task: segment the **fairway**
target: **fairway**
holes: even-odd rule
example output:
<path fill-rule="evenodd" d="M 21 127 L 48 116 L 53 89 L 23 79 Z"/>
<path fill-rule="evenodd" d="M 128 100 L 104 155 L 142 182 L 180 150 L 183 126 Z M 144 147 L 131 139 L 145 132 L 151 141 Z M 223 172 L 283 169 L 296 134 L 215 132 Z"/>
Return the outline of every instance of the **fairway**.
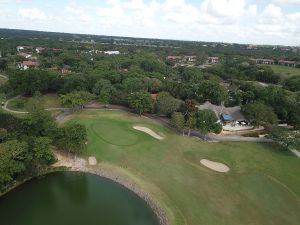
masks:
<path fill-rule="evenodd" d="M 285 66 L 275 65 L 270 65 L 270 66 L 273 70 L 275 74 L 278 74 L 283 76 L 284 77 L 300 76 L 300 68 L 289 67 Z"/>
<path fill-rule="evenodd" d="M 243 143 L 212 143 L 202 142 L 194 138 L 182 137 L 160 124 L 148 118 L 138 116 L 115 110 L 86 110 L 67 117 L 62 125 L 69 123 L 79 123 L 87 126 L 88 136 L 87 150 L 83 153 L 85 157 L 95 156 L 98 162 L 106 164 L 123 171 L 127 174 L 155 199 L 166 212 L 172 225 L 295 225 L 300 223 L 300 160 L 288 152 L 282 152 L 276 146 L 269 144 Z M 228 173 L 220 173 L 210 170 L 199 163 L 203 159 L 223 163 L 231 169 Z M 167 137 L 163 140 L 158 140 L 145 133 L 132 129 L 135 124 L 146 127 Z"/>

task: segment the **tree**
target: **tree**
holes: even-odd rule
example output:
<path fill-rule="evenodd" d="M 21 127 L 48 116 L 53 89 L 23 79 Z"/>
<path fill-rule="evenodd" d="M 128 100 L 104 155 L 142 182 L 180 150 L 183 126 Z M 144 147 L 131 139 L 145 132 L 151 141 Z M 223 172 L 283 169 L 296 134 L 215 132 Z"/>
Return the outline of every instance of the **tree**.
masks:
<path fill-rule="evenodd" d="M 263 104 L 264 103 L 257 102 L 253 102 L 255 103 L 250 103 L 243 106 L 242 107 L 242 111 L 245 115 L 246 117 L 252 124 L 257 125 L 272 124 L 276 124 L 277 122 L 277 117 L 272 108 Z"/>
<path fill-rule="evenodd" d="M 195 126 L 197 130 L 198 130 L 205 135 L 205 139 L 206 138 L 206 134 L 210 132 L 216 133 L 220 133 L 222 130 L 222 126 L 219 122 L 218 124 L 218 119 L 214 112 L 210 110 L 201 110 L 197 112 L 196 111 L 195 118 L 196 121 Z"/>
<path fill-rule="evenodd" d="M 220 105 L 221 103 L 222 102 L 227 100 L 228 94 L 227 92 L 218 82 L 214 81 L 202 81 L 198 87 L 198 90 L 196 96 L 199 101 L 209 100 L 214 104 Z"/>
<path fill-rule="evenodd" d="M 93 93 L 97 95 L 99 100 L 100 101 L 104 103 L 110 103 L 112 99 L 112 95 L 116 92 L 116 90 L 112 85 L 110 81 L 105 79 L 102 79 L 98 80 L 93 89 Z"/>
<path fill-rule="evenodd" d="M 52 140 L 48 137 L 35 137 L 33 140 L 33 149 L 32 147 L 33 154 L 33 158 L 36 162 L 37 160 L 37 164 L 44 165 L 48 165 L 54 161 L 54 156 L 50 149 L 50 144 L 51 146 Z"/>
<path fill-rule="evenodd" d="M 161 92 L 156 99 L 155 108 L 158 114 L 170 116 L 172 113 L 180 109 L 181 103 L 182 102 L 177 99 L 176 99 L 173 97 L 167 92 Z"/>
<path fill-rule="evenodd" d="M 75 91 L 65 95 L 61 95 L 60 98 L 62 105 L 72 108 L 73 110 L 77 108 L 83 108 L 84 104 L 85 104 L 92 99 L 92 95 L 88 92 L 82 91 Z"/>
<path fill-rule="evenodd" d="M 133 92 L 135 93 L 131 93 L 128 97 L 128 101 L 130 108 L 141 115 L 145 112 L 150 112 L 152 109 L 152 99 L 150 94 L 146 92 Z"/>
<path fill-rule="evenodd" d="M 26 164 L 28 161 L 26 153 L 28 150 L 28 146 L 26 142 L 19 142 L 16 140 L 12 140 L 4 143 L 0 144 L 0 191 L 4 189 L 8 183 L 12 181 L 15 177 L 22 173 L 26 168 Z"/>
<path fill-rule="evenodd" d="M 80 153 L 84 150 L 87 140 L 87 132 L 86 127 L 80 124 L 71 124 L 59 129 L 54 140 L 54 144 L 60 148 L 67 151 L 71 153 Z"/>
<path fill-rule="evenodd" d="M 37 137 L 43 137 L 47 136 L 51 137 L 56 130 L 56 126 L 55 122 L 50 113 L 50 112 L 43 110 L 38 110 L 40 111 L 35 111 L 28 114 L 25 117 L 21 123 L 20 135 L 34 136 Z"/>
<path fill-rule="evenodd" d="M 172 114 L 171 121 L 174 127 L 181 131 L 182 131 L 184 137 L 184 134 L 185 120 L 184 115 L 180 112 L 175 112 Z"/>
<path fill-rule="evenodd" d="M 267 136 L 270 138 L 274 141 L 276 142 L 286 150 L 288 150 L 288 149 L 296 144 L 296 137 L 299 133 L 299 131 L 291 131 L 287 129 L 278 127 L 272 129 L 270 134 Z"/>

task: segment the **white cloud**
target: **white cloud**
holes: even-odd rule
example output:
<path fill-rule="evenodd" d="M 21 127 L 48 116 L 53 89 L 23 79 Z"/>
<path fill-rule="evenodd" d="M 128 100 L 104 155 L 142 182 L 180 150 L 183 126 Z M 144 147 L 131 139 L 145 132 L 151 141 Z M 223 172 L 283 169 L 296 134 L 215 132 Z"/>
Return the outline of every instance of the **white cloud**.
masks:
<path fill-rule="evenodd" d="M 17 12 L 18 16 L 22 17 L 26 19 L 35 20 L 46 20 L 47 18 L 46 14 L 44 12 L 37 8 L 22 8 L 24 9 L 19 9 L 18 14 Z"/>
<path fill-rule="evenodd" d="M 274 3 L 276 3 L 284 5 L 295 5 L 299 4 L 300 6 L 300 0 L 273 0 Z"/>
<path fill-rule="evenodd" d="M 8 16 L 2 17 L 0 23 L 0 27 L 16 27 L 18 28 L 48 30 L 70 32 L 102 34 L 107 35 L 129 36 L 176 39 L 233 42 L 253 43 L 294 44 L 299 44 L 300 36 L 300 10 L 294 7 L 292 11 L 283 4 L 293 5 L 297 4 L 300 0 L 266 0 L 262 1 L 258 0 L 203 0 L 199 1 L 183 0 L 104 0 L 99 3 L 90 4 L 83 1 L 73 0 L 64 8 L 53 10 L 54 7 L 34 8 L 25 7 L 20 9 L 17 13 L 17 17 L 14 16 L 14 3 L 20 0 L 0 0 L 0 2 L 10 2 L 12 6 L 9 12 L 9 7 L 1 7 L 0 11 L 5 9 Z M 51 6 L 55 4 L 47 2 L 47 5 Z M 31 23 L 26 23 L 30 18 Z M 34 6 L 34 2 L 30 3 Z"/>
<path fill-rule="evenodd" d="M 87 14 L 83 8 L 79 6 L 75 3 L 71 3 L 71 4 L 65 7 L 66 11 L 72 13 L 70 14 L 75 14 L 80 21 L 81 22 L 86 23 L 90 23 L 92 21 L 92 17 Z"/>

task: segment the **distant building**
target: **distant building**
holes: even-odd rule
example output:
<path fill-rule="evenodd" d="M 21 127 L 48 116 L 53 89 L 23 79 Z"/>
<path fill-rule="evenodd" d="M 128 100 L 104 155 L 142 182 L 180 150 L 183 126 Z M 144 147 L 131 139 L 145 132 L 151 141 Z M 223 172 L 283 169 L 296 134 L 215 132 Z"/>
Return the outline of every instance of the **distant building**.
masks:
<path fill-rule="evenodd" d="M 34 47 L 30 46 L 17 46 L 16 48 L 18 52 L 22 51 L 26 49 L 31 49 Z"/>
<path fill-rule="evenodd" d="M 104 54 L 113 55 L 118 55 L 121 53 L 118 51 L 104 51 Z"/>
<path fill-rule="evenodd" d="M 275 63 L 274 59 L 269 59 L 257 58 L 259 59 L 255 59 L 256 64 L 269 64 L 270 65 Z"/>
<path fill-rule="evenodd" d="M 39 65 L 38 62 L 32 61 L 23 61 L 18 67 L 20 68 L 18 69 L 25 70 L 26 70 L 30 68 L 31 69 L 36 69 L 38 66 Z"/>
<path fill-rule="evenodd" d="M 19 56 L 24 58 L 29 59 L 32 55 L 25 53 L 21 52 L 17 54 Z"/>
<path fill-rule="evenodd" d="M 184 62 L 195 62 L 197 58 L 197 56 L 189 56 L 185 55 L 183 56 L 169 56 L 165 59 L 168 61 Z"/>
<path fill-rule="evenodd" d="M 278 63 L 280 65 L 292 67 L 295 67 L 300 64 L 299 62 L 293 61 L 279 60 Z"/>
<path fill-rule="evenodd" d="M 208 63 L 213 64 L 219 63 L 219 57 L 208 57 Z"/>
<path fill-rule="evenodd" d="M 35 49 L 38 54 L 41 53 L 47 49 L 42 47 L 38 47 Z"/>

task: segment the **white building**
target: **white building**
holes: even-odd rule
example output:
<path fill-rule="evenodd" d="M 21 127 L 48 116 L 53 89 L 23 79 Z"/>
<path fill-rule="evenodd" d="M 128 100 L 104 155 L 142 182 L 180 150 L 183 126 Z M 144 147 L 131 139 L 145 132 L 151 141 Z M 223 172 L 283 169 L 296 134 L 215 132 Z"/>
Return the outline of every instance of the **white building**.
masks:
<path fill-rule="evenodd" d="M 104 54 L 113 55 L 118 55 L 121 53 L 118 51 L 104 51 Z"/>

